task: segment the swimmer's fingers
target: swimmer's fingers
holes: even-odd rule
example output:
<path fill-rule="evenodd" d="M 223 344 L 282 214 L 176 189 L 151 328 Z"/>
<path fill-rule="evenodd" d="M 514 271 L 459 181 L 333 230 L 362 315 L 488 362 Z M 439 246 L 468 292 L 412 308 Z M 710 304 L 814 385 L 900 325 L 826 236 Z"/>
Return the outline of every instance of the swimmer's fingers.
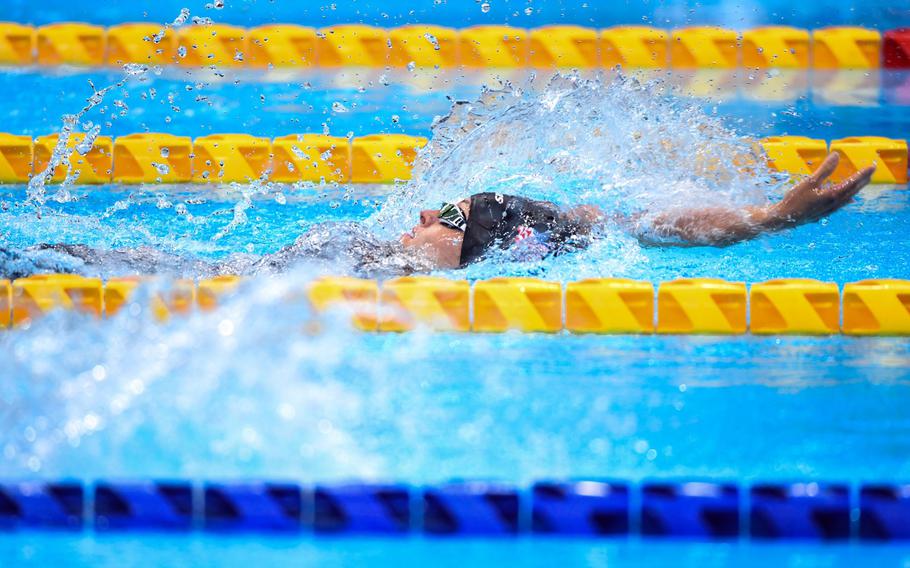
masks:
<path fill-rule="evenodd" d="M 830 214 L 851 202 L 858 192 L 864 187 L 868 185 L 875 170 L 875 166 L 871 166 L 860 171 L 843 181 L 826 188 L 820 193 L 823 197 L 816 219 Z"/>
<path fill-rule="evenodd" d="M 795 185 L 787 192 L 782 200 L 775 208 L 782 217 L 797 221 L 807 217 L 812 217 L 815 210 L 818 206 L 820 201 L 824 201 L 824 197 L 820 194 L 819 187 L 835 170 L 839 162 L 839 155 L 831 152 L 812 174 Z"/>
<path fill-rule="evenodd" d="M 835 170 L 839 162 L 839 154 L 830 152 L 816 170 L 809 176 L 793 187 L 791 191 L 800 192 L 810 188 L 818 188 Z"/>
<path fill-rule="evenodd" d="M 871 166 L 857 172 L 843 181 L 830 187 L 825 189 L 824 193 L 831 195 L 832 207 L 829 212 L 832 212 L 842 207 L 851 201 L 861 189 L 867 186 L 872 179 L 872 176 L 875 172 L 875 166 Z"/>
<path fill-rule="evenodd" d="M 830 177 L 837 167 L 840 158 L 838 153 L 829 153 L 822 163 L 813 173 L 810 177 L 811 185 L 818 186 L 828 178 Z"/>

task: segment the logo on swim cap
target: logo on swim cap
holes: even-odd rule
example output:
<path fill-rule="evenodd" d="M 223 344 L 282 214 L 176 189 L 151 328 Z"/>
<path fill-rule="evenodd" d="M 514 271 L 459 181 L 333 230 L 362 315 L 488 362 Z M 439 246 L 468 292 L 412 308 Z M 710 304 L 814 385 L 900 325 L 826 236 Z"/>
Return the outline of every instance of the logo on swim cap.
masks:
<path fill-rule="evenodd" d="M 503 204 L 504 200 L 504 198 L 503 194 L 499 193 L 495 193 L 494 196 L 495 201 L 500 204 Z"/>

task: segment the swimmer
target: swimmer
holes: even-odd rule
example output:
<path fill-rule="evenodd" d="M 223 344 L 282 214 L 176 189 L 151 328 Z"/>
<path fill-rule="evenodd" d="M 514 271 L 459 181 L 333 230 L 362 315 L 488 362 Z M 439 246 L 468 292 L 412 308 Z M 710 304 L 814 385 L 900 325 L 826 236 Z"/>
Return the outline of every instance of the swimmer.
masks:
<path fill-rule="evenodd" d="M 652 218 L 607 217 L 599 208 L 588 205 L 562 210 L 552 203 L 493 193 L 481 193 L 443 205 L 440 209 L 421 211 L 419 224 L 396 242 L 383 241 L 359 223 L 325 223 L 314 226 L 284 248 L 262 256 L 235 254 L 218 263 L 160 251 L 150 247 L 118 250 L 102 250 L 77 244 L 39 244 L 19 251 L 0 248 L 0 278 L 18 278 L 41 272 L 76 273 L 98 276 L 114 276 L 133 273 L 204 277 L 222 274 L 252 275 L 283 272 L 301 262 L 367 277 L 383 278 L 435 270 L 462 268 L 499 249 L 519 260 L 533 260 L 585 248 L 596 236 L 597 229 L 607 223 L 621 224 L 646 245 L 671 246 L 725 246 L 771 232 L 818 220 L 844 206 L 868 183 L 875 168 L 868 168 L 837 184 L 824 183 L 838 165 L 838 154 L 830 154 L 814 174 L 790 189 L 781 201 L 766 206 L 741 209 L 707 208 L 663 212 Z"/>
<path fill-rule="evenodd" d="M 479 193 L 468 198 L 445 203 L 439 209 L 421 211 L 418 225 L 400 238 L 401 245 L 409 252 L 424 259 L 435 268 L 450 269 L 465 267 L 496 248 L 513 252 L 517 258 L 533 259 L 584 248 L 599 224 L 614 222 L 629 226 L 644 244 L 670 246 L 725 246 L 764 234 L 816 221 L 834 212 L 851 201 L 858 191 L 869 183 L 875 167 L 866 168 L 840 183 L 825 183 L 838 165 L 838 154 L 832 152 L 813 174 L 790 189 L 780 202 L 760 207 L 749 207 L 739 210 L 723 208 L 686 209 L 662 213 L 648 223 L 648 229 L 643 231 L 636 227 L 634 218 L 607 218 L 596 206 L 580 206 L 563 212 L 553 203 L 494 193 Z"/>

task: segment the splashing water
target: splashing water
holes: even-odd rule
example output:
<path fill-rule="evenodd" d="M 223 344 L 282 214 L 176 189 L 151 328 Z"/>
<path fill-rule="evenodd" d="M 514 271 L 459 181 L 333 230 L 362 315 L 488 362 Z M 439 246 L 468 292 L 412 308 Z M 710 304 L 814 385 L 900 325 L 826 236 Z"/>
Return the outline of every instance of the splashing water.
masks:
<path fill-rule="evenodd" d="M 412 226 L 416 211 L 426 206 L 479 192 L 494 191 L 553 201 L 563 205 L 593 203 L 608 211 L 654 214 L 695 203 L 707 205 L 737 205 L 765 203 L 769 189 L 778 181 L 766 167 L 753 140 L 740 136 L 723 125 L 719 118 L 707 116 L 699 107 L 672 97 L 668 86 L 658 81 L 645 84 L 619 75 L 611 83 L 557 75 L 541 91 L 508 87 L 498 90 L 485 89 L 477 102 L 456 102 L 448 116 L 436 120 L 430 142 L 419 154 L 411 183 L 399 187 L 370 222 L 394 235 Z"/>
<path fill-rule="evenodd" d="M 302 328 L 314 319 L 305 302 L 287 302 L 288 296 L 302 292 L 298 282 L 307 279 L 299 275 L 260 288 L 220 311 L 216 317 L 199 317 L 160 326 L 142 308 L 148 296 L 125 309 L 121 316 L 101 325 L 58 312 L 15 339 L 0 338 L 2 376 L 18 378 L 0 385 L 0 422 L 4 430 L 2 472 L 92 475 L 83 467 L 85 456 L 98 456 L 101 462 L 94 474 L 120 472 L 136 474 L 164 472 L 202 475 L 219 458 L 250 465 L 280 449 L 272 445 L 266 454 L 260 453 L 278 433 L 263 428 L 263 424 L 307 432 L 295 446 L 283 446 L 289 460 L 341 458 L 349 444 L 351 472 L 368 475 L 376 462 L 359 451 L 349 434 L 332 426 L 362 415 L 363 398 L 349 396 L 350 376 L 368 382 L 373 371 L 369 361 L 349 358 L 342 347 L 349 332 L 341 325 L 330 324 L 335 331 L 313 336 Z M 251 355 L 271 345 L 279 347 L 269 358 L 277 365 L 272 370 L 290 381 L 264 381 L 255 369 L 262 354 Z M 280 322 L 255 316 L 258 309 L 272 312 L 280 301 L 284 315 Z M 219 363 L 200 356 L 201 341 L 208 344 Z M 131 465 L 131 448 L 142 452 L 141 465 Z M 72 351 L 71 339 L 85 343 L 87 350 Z M 167 418 L 155 408 L 169 407 Z"/>
<path fill-rule="evenodd" d="M 642 83 L 619 75 L 609 82 L 557 76 L 543 87 L 486 89 L 475 102 L 456 102 L 448 116 L 436 119 L 430 144 L 419 153 L 412 181 L 396 187 L 376 213 L 360 225 L 358 239 L 396 241 L 398 236 L 413 225 L 420 209 L 437 206 L 439 202 L 485 191 L 497 191 L 550 200 L 562 205 L 595 204 L 610 214 L 633 215 L 645 226 L 654 215 L 693 204 L 735 207 L 763 203 L 782 181 L 768 171 L 752 141 L 726 128 L 720 120 L 679 99 L 661 82 Z M 607 274 L 630 274 L 629 267 L 646 264 L 640 245 L 628 229 L 607 224 L 591 247 L 574 254 L 532 262 L 515 262 L 506 255 L 494 256 L 459 273 L 471 278 L 508 274 L 566 279 Z M 209 213 L 194 211 L 188 202 L 171 207 L 177 215 L 197 227 L 220 225 L 209 237 L 210 242 L 177 247 L 174 252 L 191 256 L 193 248 L 208 248 L 249 223 L 248 212 L 255 200 L 275 194 L 275 203 L 286 202 L 276 185 L 259 180 L 250 184 L 231 184 L 232 194 L 240 197 L 228 211 Z M 137 203 L 129 198 L 116 203 L 98 219 L 87 220 L 96 224 Z M 320 246 L 297 247 L 304 252 L 337 250 L 324 239 Z M 93 126 L 81 148 L 87 147 L 99 129 Z M 214 215 L 233 213 L 225 226 Z M 323 236 L 328 231 L 311 226 L 309 230 Z M 296 146 L 291 150 L 300 157 L 306 155 Z M 67 120 L 70 130 L 76 122 L 73 116 Z M 400 266 L 398 261 L 389 261 L 389 267 Z M 273 251 L 283 243 L 275 240 Z M 162 239 L 151 239 L 156 247 Z"/>
<path fill-rule="evenodd" d="M 145 309 L 150 294 L 163 290 L 152 285 L 116 317 L 102 324 L 66 311 L 50 315 L 12 337 L 0 336 L 0 374 L 17 379 L 0 383 L 0 426 L 3 432 L 0 475 L 76 476 L 80 477 L 180 475 L 202 477 L 249 475 L 287 476 L 315 480 L 350 477 L 369 478 L 397 472 L 412 480 L 438 475 L 438 445 L 426 443 L 427 432 L 457 423 L 459 428 L 440 440 L 442 446 L 463 447 L 444 475 L 469 472 L 469 466 L 488 467 L 490 463 L 476 460 L 479 447 L 495 462 L 531 475 L 543 468 L 523 448 L 534 447 L 558 456 L 559 436 L 536 427 L 516 436 L 501 431 L 502 443 L 487 447 L 480 434 L 489 430 L 499 405 L 513 399 L 515 386 L 524 391 L 529 385 L 506 386 L 504 369 L 475 374 L 478 389 L 470 396 L 479 406 L 466 406 L 456 394 L 465 384 L 453 384 L 447 373 L 435 373 L 415 380 L 414 371 L 432 364 L 442 346 L 431 335 L 417 332 L 403 336 L 364 336 L 351 329 L 342 313 L 315 318 L 305 302 L 295 301 L 314 272 L 303 269 L 272 279 L 259 280 L 215 312 L 159 325 Z M 515 407 L 501 419 L 515 426 L 524 419 Z M 483 353 L 483 345 L 469 345 L 467 349 Z"/>
<path fill-rule="evenodd" d="M 767 203 L 769 193 L 781 187 L 782 177 L 768 169 L 756 144 L 726 127 L 719 118 L 708 116 L 700 108 L 673 96 L 671 88 L 659 81 L 644 83 L 618 74 L 609 82 L 556 75 L 543 89 L 506 87 L 484 90 L 476 102 L 455 102 L 449 115 L 435 120 L 431 142 L 419 152 L 412 181 L 397 188 L 367 225 L 389 239 L 412 227 L 420 209 L 437 207 L 439 203 L 491 191 L 552 201 L 563 206 L 595 204 L 608 214 L 634 215 L 643 230 L 659 214 L 693 205 L 737 207 Z M 471 278 L 508 274 L 570 278 L 624 272 L 629 265 L 643 262 L 640 246 L 625 228 L 607 223 L 592 246 L 577 254 L 534 262 L 512 262 L 507 255 L 496 255 L 464 271 Z"/>
<path fill-rule="evenodd" d="M 70 201 L 72 197 L 69 191 L 76 181 L 77 173 L 73 170 L 71 160 L 74 153 L 85 156 L 92 148 L 101 131 L 100 126 L 95 125 L 87 130 L 82 140 L 77 144 L 70 146 L 69 142 L 83 116 L 102 103 L 107 93 L 122 86 L 130 79 L 144 80 L 151 69 L 148 65 L 126 64 L 122 66 L 123 78 L 115 83 L 98 90 L 93 83 L 88 81 L 93 94 L 87 99 L 85 106 L 76 114 L 65 114 L 62 118 L 62 124 L 58 139 L 45 169 L 31 178 L 28 183 L 26 203 L 35 207 L 38 217 L 42 215 L 41 207 L 46 203 L 46 187 L 59 167 L 63 165 L 66 169 L 66 177 L 54 197 L 55 201 L 63 203 Z M 160 43 L 168 29 L 176 29 L 184 26 L 191 13 L 187 8 L 182 8 L 176 18 L 170 23 L 165 23 L 157 33 L 145 40 Z M 122 109 L 121 113 L 126 113 L 128 109 L 123 101 L 115 101 L 115 106 Z"/>

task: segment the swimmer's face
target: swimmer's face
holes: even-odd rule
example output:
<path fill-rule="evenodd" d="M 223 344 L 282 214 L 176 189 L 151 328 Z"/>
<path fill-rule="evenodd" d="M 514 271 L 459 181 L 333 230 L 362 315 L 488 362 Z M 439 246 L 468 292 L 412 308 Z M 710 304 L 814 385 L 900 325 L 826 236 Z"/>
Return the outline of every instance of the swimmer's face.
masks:
<path fill-rule="evenodd" d="M 464 233 L 440 223 L 438 217 L 439 210 L 422 210 L 420 214 L 419 223 L 410 231 L 401 236 L 400 241 L 405 248 L 420 254 L 440 268 L 457 268 L 460 264 L 461 249 L 464 237 Z M 466 199 L 456 204 L 464 213 L 467 219 L 469 215 L 470 201 Z"/>

